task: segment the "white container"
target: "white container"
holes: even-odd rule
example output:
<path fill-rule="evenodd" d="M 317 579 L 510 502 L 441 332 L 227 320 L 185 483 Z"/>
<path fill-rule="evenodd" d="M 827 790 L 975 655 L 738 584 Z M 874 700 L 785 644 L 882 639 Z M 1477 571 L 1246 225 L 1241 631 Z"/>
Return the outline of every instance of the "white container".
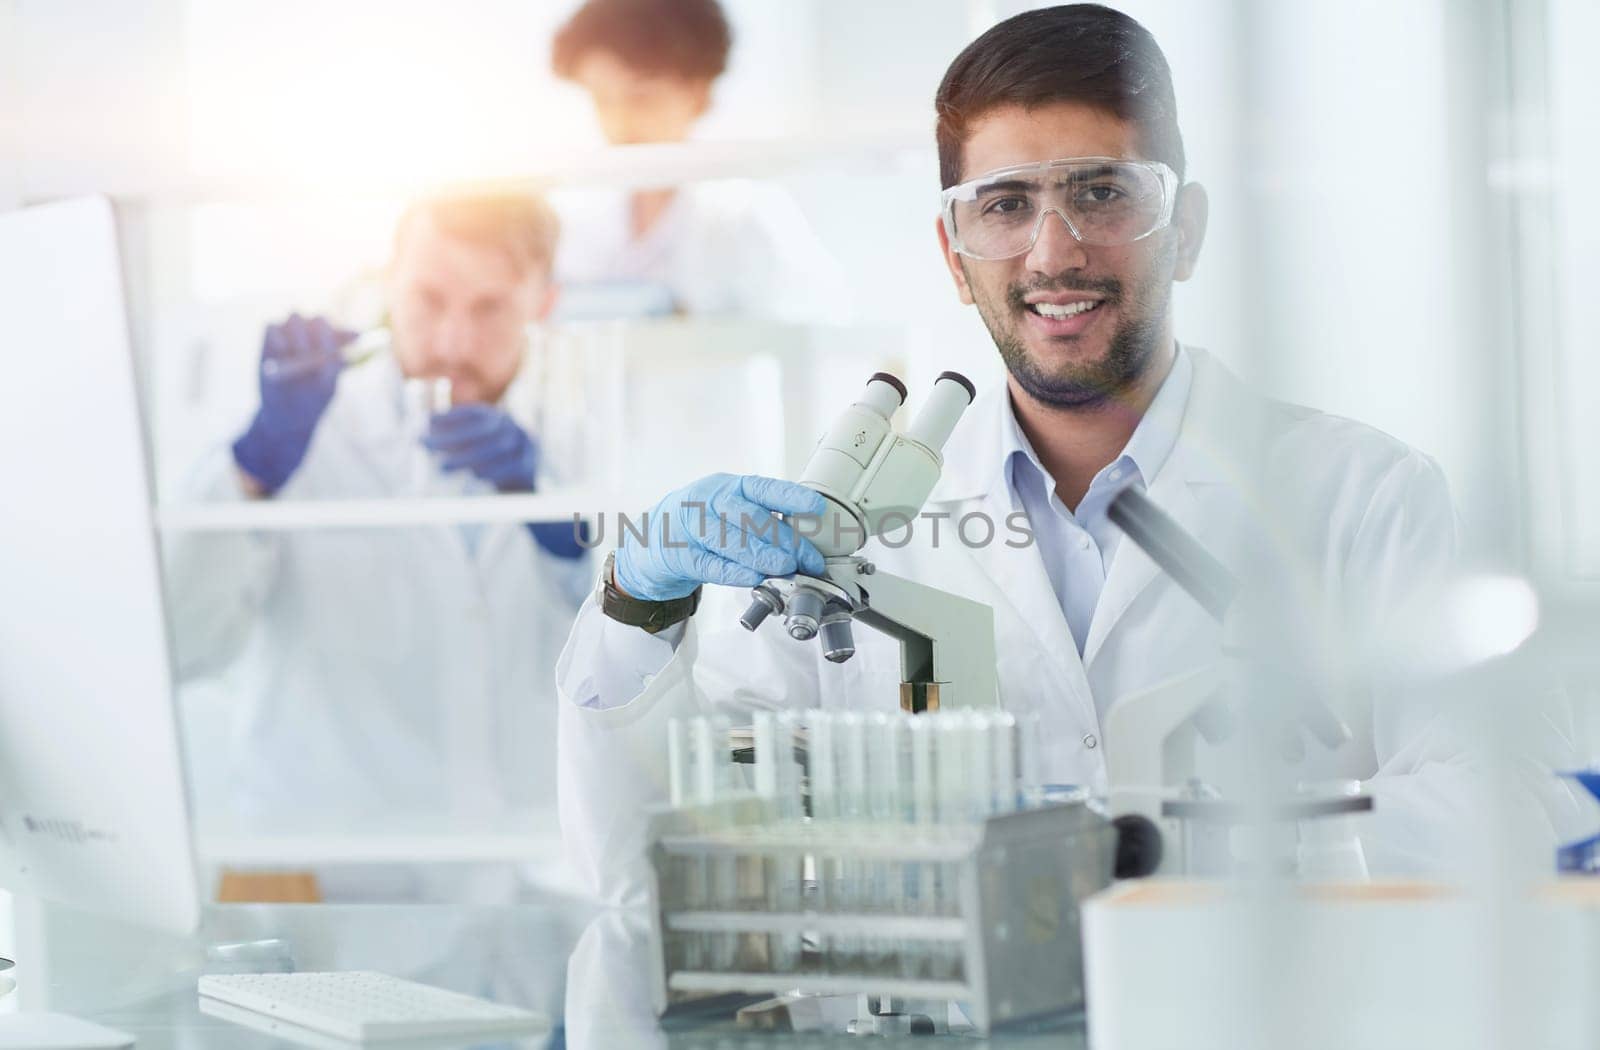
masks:
<path fill-rule="evenodd" d="M 1464 894 L 1428 884 L 1399 882 L 1352 884 L 1245 886 L 1170 880 L 1145 880 L 1121 883 L 1088 900 L 1083 907 L 1088 1025 L 1091 1050 L 1218 1050 L 1449 1047 L 1455 1049 L 1500 1047 L 1488 984 L 1492 968 L 1484 964 L 1483 910 Z"/>

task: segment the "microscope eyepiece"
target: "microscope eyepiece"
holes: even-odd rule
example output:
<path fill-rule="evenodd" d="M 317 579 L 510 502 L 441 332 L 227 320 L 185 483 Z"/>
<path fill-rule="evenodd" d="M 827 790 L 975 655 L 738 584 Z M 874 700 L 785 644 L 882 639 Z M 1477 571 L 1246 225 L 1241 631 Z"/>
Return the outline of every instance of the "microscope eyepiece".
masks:
<path fill-rule="evenodd" d="M 875 372 L 869 379 L 869 383 L 880 381 L 891 386 L 898 392 L 902 405 L 908 396 L 908 392 L 902 381 L 892 374 L 885 372 Z M 950 376 L 954 373 L 945 373 Z"/>
<path fill-rule="evenodd" d="M 936 454 L 940 452 L 960 418 L 975 396 L 975 389 L 971 381 L 958 373 L 947 371 L 939 376 L 928 399 L 917 417 L 906 431 L 906 436 L 917 441 Z"/>
<path fill-rule="evenodd" d="M 943 372 L 936 378 L 935 383 L 945 380 L 952 380 L 965 387 L 968 393 L 969 404 L 976 398 L 977 392 L 973 383 L 965 376 L 957 372 L 948 370 Z"/>

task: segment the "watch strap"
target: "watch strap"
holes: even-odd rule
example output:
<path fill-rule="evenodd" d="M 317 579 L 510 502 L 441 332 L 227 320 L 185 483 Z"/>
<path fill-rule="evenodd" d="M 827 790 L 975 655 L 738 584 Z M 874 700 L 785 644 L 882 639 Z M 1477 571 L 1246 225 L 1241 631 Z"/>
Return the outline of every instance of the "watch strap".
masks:
<path fill-rule="evenodd" d="M 692 616 L 698 607 L 704 587 L 699 585 L 688 596 L 664 601 L 652 601 L 633 597 L 616 586 L 614 575 L 615 550 L 606 557 L 600 581 L 600 604 L 604 615 L 624 625 L 638 627 L 651 634 L 657 633 Z"/>

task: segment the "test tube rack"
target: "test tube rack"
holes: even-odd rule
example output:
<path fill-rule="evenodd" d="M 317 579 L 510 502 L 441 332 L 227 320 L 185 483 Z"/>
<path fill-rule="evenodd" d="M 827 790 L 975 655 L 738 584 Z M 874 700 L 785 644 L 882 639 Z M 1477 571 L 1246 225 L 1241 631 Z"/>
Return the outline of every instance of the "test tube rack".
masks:
<path fill-rule="evenodd" d="M 1081 801 L 1050 803 L 958 825 L 815 825 L 782 820 L 772 799 L 747 797 L 656 812 L 651 824 L 653 958 L 660 1006 L 691 996 L 721 993 L 863 995 L 899 1000 L 956 1002 L 981 1035 L 996 1027 L 1073 1012 L 1085 1002 L 1079 903 L 1111 884 L 1117 834 L 1109 822 Z M 864 882 L 881 892 L 856 892 Z"/>

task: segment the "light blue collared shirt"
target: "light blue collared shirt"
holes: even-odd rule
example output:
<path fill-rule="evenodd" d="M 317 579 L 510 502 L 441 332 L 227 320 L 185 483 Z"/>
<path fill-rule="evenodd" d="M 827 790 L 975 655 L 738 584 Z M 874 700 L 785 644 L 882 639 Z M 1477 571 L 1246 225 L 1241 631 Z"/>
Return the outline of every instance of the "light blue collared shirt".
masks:
<path fill-rule="evenodd" d="M 1168 458 L 1177 440 L 1192 384 L 1193 362 L 1180 345 L 1165 379 L 1119 457 L 1096 474 L 1075 513 L 1067 509 L 1055 491 L 1055 485 L 1016 420 L 1014 410 L 1008 411 L 1004 430 L 1005 474 L 1010 485 L 1013 505 L 1027 514 L 1043 563 L 1081 657 L 1099 598 L 1121 534 L 1106 515 L 1111 498 L 1127 484 L 1147 485 Z"/>

